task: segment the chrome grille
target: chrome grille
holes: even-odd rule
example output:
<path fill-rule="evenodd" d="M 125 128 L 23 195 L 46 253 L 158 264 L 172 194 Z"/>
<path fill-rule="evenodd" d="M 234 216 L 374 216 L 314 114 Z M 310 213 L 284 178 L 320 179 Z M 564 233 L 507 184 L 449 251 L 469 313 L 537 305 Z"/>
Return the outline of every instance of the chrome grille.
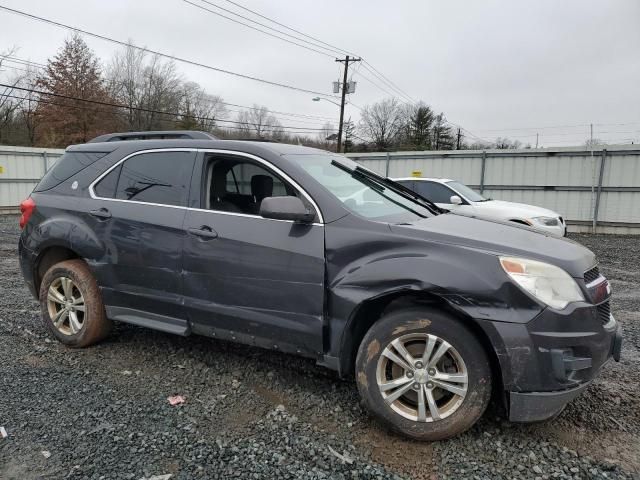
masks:
<path fill-rule="evenodd" d="M 592 268 L 584 273 L 584 280 L 587 285 L 597 279 L 600 275 L 599 269 L 597 265 Z"/>
<path fill-rule="evenodd" d="M 605 324 L 609 321 L 610 317 L 610 305 L 609 301 L 607 301 L 597 306 L 597 311 L 598 317 L 600 320 L 602 324 Z"/>

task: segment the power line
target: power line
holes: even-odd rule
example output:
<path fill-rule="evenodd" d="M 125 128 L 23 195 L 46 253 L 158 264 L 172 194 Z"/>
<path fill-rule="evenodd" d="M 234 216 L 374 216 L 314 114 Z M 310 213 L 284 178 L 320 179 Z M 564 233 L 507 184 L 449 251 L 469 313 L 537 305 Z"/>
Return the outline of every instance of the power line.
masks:
<path fill-rule="evenodd" d="M 356 57 L 358 56 L 351 52 L 323 41 L 259 13 L 231 0 L 224 0 L 229 3 L 250 13 L 309 39 L 313 40 L 313 42 L 287 33 L 269 26 L 220 6 L 208 0 L 199 0 L 202 2 L 215 7 L 238 17 L 295 39 L 318 48 L 322 48 L 333 53 L 346 54 Z M 375 77 L 396 93 L 390 96 L 395 96 L 399 95 L 412 104 L 417 103 L 414 99 L 401 89 L 387 77 L 378 70 L 369 62 L 363 59 L 366 69 Z M 182 0 L 197 7 L 254 29 L 256 28 L 225 16 L 221 14 L 195 4 L 188 0 Z M 333 56 L 326 53 L 276 36 L 279 39 L 316 52 L 328 56 Z M 275 36 L 267 32 L 261 32 L 271 36 Z M 388 91 L 383 90 L 388 94 Z"/>
<path fill-rule="evenodd" d="M 0 97 L 14 98 L 20 100 L 39 103 L 67 108 L 86 110 L 88 106 L 84 105 L 73 105 L 48 101 L 40 98 L 30 98 L 7 94 L 0 94 Z M 274 132 L 283 131 L 290 134 L 314 134 L 319 133 L 315 130 L 303 131 L 296 131 L 294 132 L 283 130 L 284 127 L 278 127 L 266 127 L 261 131 L 266 132 Z M 225 126 L 217 126 L 213 128 L 247 131 L 245 130 L 251 130 L 251 126 L 249 125 L 242 127 L 223 125 Z M 94 111 L 112 113 L 116 115 L 127 115 L 127 113 L 102 109 L 94 109 Z M 182 120 L 168 118 L 162 120 L 176 124 L 182 124 Z M 225 120 L 211 118 L 215 121 L 223 121 Z M 166 114 L 174 116 L 173 114 L 168 113 Z"/>
<path fill-rule="evenodd" d="M 238 3 L 231 0 L 224 0 L 235 6 L 251 13 L 257 16 L 296 33 L 310 39 L 320 43 L 341 54 L 348 54 L 358 58 L 358 55 L 323 41 L 317 38 L 304 33 L 291 27 L 281 23 L 246 7 Z"/>
<path fill-rule="evenodd" d="M 262 27 L 294 39 L 304 43 L 321 49 L 325 51 L 329 51 L 339 55 L 344 54 L 341 50 L 319 44 L 282 31 L 265 24 L 257 21 L 245 16 L 239 14 L 221 6 L 209 0 L 198 0 L 201 2 L 209 5 L 231 14 L 235 16 L 256 24 Z M 216 14 L 225 18 L 229 18 L 220 14 Z M 243 22 L 235 22 L 247 26 Z M 282 40 L 288 40 L 280 38 Z M 233 21 L 233 19 L 229 19 Z M 297 44 L 297 42 L 296 45 L 301 46 Z"/>
<path fill-rule="evenodd" d="M 275 116 L 283 116 L 296 117 L 313 120 L 316 124 L 323 121 L 333 120 L 333 118 L 329 117 L 311 115 L 289 112 L 276 111 L 269 109 L 269 113 Z M 4 58 L 9 61 L 14 61 L 22 65 L 33 66 L 39 69 L 44 69 L 47 65 L 16 57 L 11 57 L 5 56 Z M 252 110 L 257 110 L 261 108 L 259 107 L 248 106 L 221 101 L 216 101 L 210 98 L 205 98 L 204 100 L 210 103 L 216 102 L 226 106 L 230 106 Z M 6 65 L 5 67 L 25 72 L 29 71 L 24 69 L 10 65 Z M 297 120 L 303 123 L 311 123 L 301 120 Z M 228 110 L 235 111 L 230 109 Z"/>
<path fill-rule="evenodd" d="M 0 83 L 0 87 L 5 87 L 17 90 L 24 91 L 41 95 L 78 101 L 99 105 L 138 111 L 149 113 L 177 116 L 186 116 L 182 113 L 178 112 L 172 112 L 150 109 L 139 107 L 135 107 L 103 101 L 86 99 L 43 91 L 29 88 L 14 86 Z M 190 115 L 186 115 L 190 118 L 198 120 L 203 120 L 224 122 L 243 125 L 246 123 L 232 120 L 227 120 L 213 117 Z M 313 128 L 290 126 L 279 126 L 279 128 L 296 130 L 319 131 L 323 128 Z"/>
<path fill-rule="evenodd" d="M 365 66 L 365 68 L 370 67 L 373 71 L 378 73 L 382 78 L 387 80 L 388 84 L 392 87 L 393 87 L 398 91 L 408 98 L 411 102 L 415 104 L 416 102 L 412 97 L 407 94 L 394 83 L 385 76 L 370 63 L 368 61 L 364 60 Z"/>
<path fill-rule="evenodd" d="M 148 53 L 179 62 L 202 68 L 269 85 L 321 96 L 326 97 L 332 97 L 332 95 L 277 82 L 239 73 L 187 59 L 139 46 L 99 34 L 94 33 L 52 20 L 15 9 L 0 5 L 0 9 L 15 14 L 37 21 L 75 32 L 77 32 L 122 46 L 129 47 Z"/>
<path fill-rule="evenodd" d="M 220 13 L 198 4 L 194 3 L 189 0 L 182 0 L 186 3 L 203 10 L 249 28 L 278 39 L 305 49 L 333 58 L 335 56 L 330 54 L 304 45 L 265 31 Z M 248 20 L 257 24 L 278 32 L 283 33 L 277 30 L 254 21 L 242 16 L 222 7 L 220 7 L 206 0 L 200 0 L 205 3 L 240 17 Z"/>

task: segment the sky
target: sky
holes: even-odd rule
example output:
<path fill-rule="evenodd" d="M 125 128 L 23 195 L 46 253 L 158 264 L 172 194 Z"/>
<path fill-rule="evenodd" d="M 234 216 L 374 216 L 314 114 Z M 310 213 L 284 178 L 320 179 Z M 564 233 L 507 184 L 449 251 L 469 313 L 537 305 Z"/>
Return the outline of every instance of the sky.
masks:
<path fill-rule="evenodd" d="M 583 145 L 593 123 L 594 137 L 609 143 L 640 143 L 640 0 L 468 0 L 464 1 L 300 0 L 206 0 L 281 30 L 277 25 L 241 9 L 240 5 L 334 46 L 359 55 L 401 90 L 402 95 L 373 75 L 362 62 L 350 68 L 357 86 L 346 109 L 346 118 L 359 119 L 359 108 L 387 97 L 392 93 L 408 102 L 422 100 L 464 130 L 466 140 L 510 138 L 535 145 L 537 133 L 540 147 Z M 0 4 L 96 33 L 211 66 L 330 95 L 333 82 L 340 79 L 342 64 L 334 62 L 337 54 L 322 55 L 276 39 L 197 8 L 183 0 L 56 0 L 0 0 Z M 177 62 L 183 78 L 200 83 L 209 93 L 221 96 L 227 102 L 243 105 L 261 104 L 277 111 L 307 115 L 315 118 L 280 117 L 281 124 L 318 129 L 329 118 L 337 125 L 338 107 L 327 100 L 312 102 L 313 94 L 280 88 Z M 42 63 L 54 55 L 71 32 L 0 10 L 0 51 L 17 46 L 16 57 Z M 118 46 L 85 35 L 85 40 L 106 65 Z M 201 0 L 188 0 L 231 17 Z M 5 79 L 12 72 L 6 69 L 0 76 Z"/>

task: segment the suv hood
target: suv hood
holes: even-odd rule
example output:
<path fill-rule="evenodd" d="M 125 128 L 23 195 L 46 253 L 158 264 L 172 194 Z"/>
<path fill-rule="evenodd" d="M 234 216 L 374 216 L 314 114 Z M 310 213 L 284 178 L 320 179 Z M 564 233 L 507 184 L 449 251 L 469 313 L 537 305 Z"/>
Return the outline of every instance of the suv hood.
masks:
<path fill-rule="evenodd" d="M 477 213 L 489 213 L 507 218 L 511 217 L 530 218 L 543 216 L 552 217 L 559 217 L 558 213 L 547 209 L 531 205 L 498 200 L 489 200 L 484 202 L 474 202 L 473 205 Z"/>
<path fill-rule="evenodd" d="M 574 241 L 557 237 L 522 226 L 511 223 L 475 218 L 457 214 L 442 214 L 413 223 L 389 225 L 394 233 L 435 242 L 451 244 L 483 251 L 490 254 L 515 256 L 539 260 L 556 265 L 564 269 L 574 278 L 582 278 L 584 273 L 596 264 L 595 255 L 588 249 Z"/>

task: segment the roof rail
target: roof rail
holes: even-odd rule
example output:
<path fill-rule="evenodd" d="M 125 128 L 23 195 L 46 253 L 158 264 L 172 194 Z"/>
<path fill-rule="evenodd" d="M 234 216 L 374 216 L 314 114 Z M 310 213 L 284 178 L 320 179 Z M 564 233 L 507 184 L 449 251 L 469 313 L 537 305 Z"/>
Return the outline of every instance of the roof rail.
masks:
<path fill-rule="evenodd" d="M 190 139 L 211 140 L 215 140 L 218 138 L 206 132 L 198 131 L 179 130 L 175 131 L 152 131 L 128 132 L 105 134 L 91 139 L 88 143 L 106 142 L 132 140 L 148 140 L 171 139 Z"/>

